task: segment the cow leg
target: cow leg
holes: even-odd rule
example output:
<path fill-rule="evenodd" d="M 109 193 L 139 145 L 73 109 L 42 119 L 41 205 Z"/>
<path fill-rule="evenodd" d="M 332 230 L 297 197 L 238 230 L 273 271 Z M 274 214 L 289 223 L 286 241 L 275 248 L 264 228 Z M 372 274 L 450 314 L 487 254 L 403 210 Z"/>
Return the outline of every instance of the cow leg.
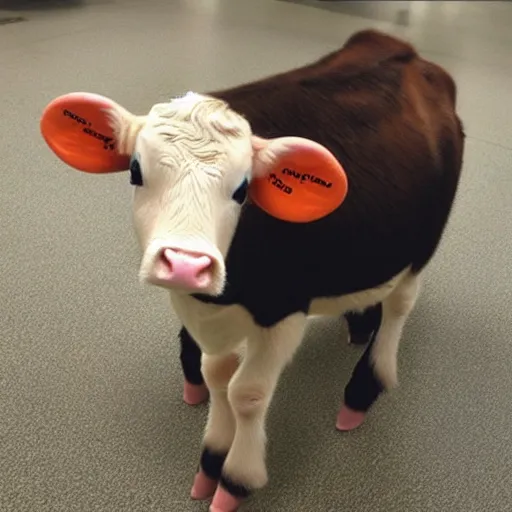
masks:
<path fill-rule="evenodd" d="M 345 389 L 344 396 L 344 403 L 338 414 L 336 425 L 337 430 L 346 431 L 355 429 L 363 423 L 366 414 L 383 390 L 384 388 L 375 374 L 371 360 L 371 354 L 377 336 L 373 335 L 363 355 L 358 362 Z"/>
<path fill-rule="evenodd" d="M 203 446 L 199 470 L 195 477 L 191 493 L 191 498 L 203 500 L 212 497 L 220 479 L 223 465 L 234 438 L 235 430 L 235 420 L 227 396 L 228 385 L 239 364 L 238 356 L 234 354 L 219 356 L 213 356 L 204 354 L 202 360 L 202 370 L 210 392 L 210 403 L 208 419 L 203 440 Z"/>
<path fill-rule="evenodd" d="M 180 353 L 180 358 L 184 377 L 183 400 L 190 405 L 197 405 L 205 401 L 208 397 L 208 390 L 205 384 L 201 371 L 201 351 L 187 330 L 183 326 L 179 333 L 180 344 L 181 348 Z"/>
<path fill-rule="evenodd" d="M 405 277 L 387 298 L 383 302 L 383 319 L 372 350 L 371 357 L 376 374 L 385 389 L 393 389 L 397 384 L 397 359 L 399 343 L 402 335 L 402 331 L 409 315 L 413 309 L 418 296 L 420 284 L 420 275 L 410 274 Z"/>
<path fill-rule="evenodd" d="M 301 343 L 306 325 L 306 317 L 302 314 L 296 314 L 287 318 L 274 327 L 258 330 L 257 334 L 252 334 L 247 341 L 247 350 L 241 363 L 228 386 L 228 397 L 236 422 L 236 432 L 222 471 L 222 475 L 209 512 L 234 512 L 251 491 L 262 487 L 267 483 L 265 422 L 269 406 L 280 376 L 285 366 L 290 362 Z"/>
<path fill-rule="evenodd" d="M 349 312 L 344 315 L 348 325 L 349 335 L 349 344 L 360 345 L 365 345 L 375 337 L 380 326 L 382 314 L 382 304 L 381 303 L 370 307 L 361 313 L 357 312 Z"/>
<path fill-rule="evenodd" d="M 370 358 L 374 343 L 381 324 L 382 316 L 382 304 L 380 303 L 367 309 L 362 313 L 349 313 L 345 315 L 349 329 L 350 342 L 359 345 L 369 343 L 357 364 L 345 389 L 344 398 L 344 404 L 338 415 L 336 426 L 338 430 L 346 431 L 356 428 L 362 424 L 366 414 L 383 390 L 381 383 L 374 373 Z"/>
<path fill-rule="evenodd" d="M 376 335 L 371 341 L 357 365 L 345 390 L 344 403 L 338 415 L 336 425 L 338 429 L 344 431 L 356 428 L 363 423 L 366 413 L 377 399 L 383 390 L 393 388 L 397 382 L 397 362 L 398 348 L 404 325 L 415 304 L 419 289 L 419 276 L 410 274 L 406 276 L 382 303 L 382 320 L 381 325 Z"/>

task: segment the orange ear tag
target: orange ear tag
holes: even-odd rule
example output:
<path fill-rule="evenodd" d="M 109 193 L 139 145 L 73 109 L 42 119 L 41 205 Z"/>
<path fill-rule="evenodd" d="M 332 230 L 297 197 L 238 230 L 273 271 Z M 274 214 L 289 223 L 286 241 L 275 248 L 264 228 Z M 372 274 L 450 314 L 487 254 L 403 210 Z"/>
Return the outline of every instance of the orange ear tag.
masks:
<path fill-rule="evenodd" d="M 130 163 L 130 155 L 122 155 L 117 152 L 113 131 L 109 124 L 105 109 L 112 107 L 116 104 L 111 100 L 102 96 L 90 93 L 71 93 L 59 97 L 49 103 L 43 112 L 40 123 L 40 129 L 43 137 L 48 145 L 59 158 L 71 167 L 84 172 L 93 173 L 107 173 L 128 170 Z"/>
<path fill-rule="evenodd" d="M 307 145 L 299 148 L 281 158 L 271 172 L 263 178 L 254 178 L 251 183 L 249 193 L 251 199 L 259 207 L 275 218 L 285 221 L 297 223 L 313 222 L 326 216 L 340 206 L 346 197 L 348 190 L 348 180 L 343 168 L 333 154 L 322 145 L 308 141 Z"/>

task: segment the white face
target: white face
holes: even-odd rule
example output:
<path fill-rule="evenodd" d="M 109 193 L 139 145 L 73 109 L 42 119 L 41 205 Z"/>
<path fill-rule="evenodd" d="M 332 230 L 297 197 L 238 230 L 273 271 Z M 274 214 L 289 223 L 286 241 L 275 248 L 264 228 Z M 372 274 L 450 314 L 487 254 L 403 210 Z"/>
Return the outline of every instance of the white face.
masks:
<path fill-rule="evenodd" d="M 305 139 L 288 137 L 266 140 L 252 135 L 250 126 L 244 118 L 232 110 L 222 101 L 206 96 L 190 93 L 170 102 L 155 105 L 147 116 L 135 116 L 118 104 L 107 112 L 116 138 L 118 152 L 131 156 L 131 180 L 135 188 L 133 206 L 135 230 L 143 253 L 139 275 L 143 281 L 180 292 L 218 295 L 222 293 L 225 283 L 225 257 L 231 243 L 252 176 L 262 177 L 269 172 L 280 158 L 300 149 L 319 151 L 316 144 Z"/>
<path fill-rule="evenodd" d="M 225 280 L 224 259 L 232 239 L 250 179 L 253 153 L 250 128 L 247 122 L 219 100 L 189 93 L 184 97 L 165 104 L 155 104 L 137 132 L 132 147 L 131 180 L 135 188 L 133 203 L 134 226 L 143 254 L 140 271 L 141 279 L 152 284 L 186 292 L 198 292 L 216 295 L 223 291 Z"/>

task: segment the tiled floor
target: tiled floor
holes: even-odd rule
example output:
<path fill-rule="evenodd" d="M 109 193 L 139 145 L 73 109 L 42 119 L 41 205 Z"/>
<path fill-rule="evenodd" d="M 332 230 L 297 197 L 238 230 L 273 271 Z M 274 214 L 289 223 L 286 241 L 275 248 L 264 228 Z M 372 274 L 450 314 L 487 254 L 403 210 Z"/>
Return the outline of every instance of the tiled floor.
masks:
<path fill-rule="evenodd" d="M 0 220 L 0 511 L 5 512 L 180 512 L 207 511 L 207 506 L 189 501 L 189 489 L 197 464 L 206 408 L 191 409 L 182 403 L 175 320 L 163 291 L 140 288 L 137 279 L 138 255 L 130 225 L 130 189 L 126 176 L 95 178 L 67 170 L 48 150 L 38 132 L 41 109 L 57 95 L 78 89 L 107 94 L 137 112 L 184 90 L 210 90 L 302 64 L 340 45 L 356 30 L 373 26 L 410 39 L 424 55 L 447 67 L 458 83 L 460 112 L 468 134 L 464 178 L 447 236 L 428 274 L 422 296 L 406 330 L 400 357 L 400 388 L 380 400 L 362 429 L 343 436 L 333 426 L 343 389 L 361 349 L 346 346 L 344 326 L 337 321 L 314 321 L 303 349 L 281 382 L 268 422 L 270 484 L 243 507 L 246 512 L 504 512 L 512 509 L 512 331 L 511 327 L 512 273 L 512 2 L 334 2 L 259 0 L 96 0 L 48 2 L 32 0 L 31 6 L 0 10 L 0 18 L 21 16 L 26 20 L 0 26 Z"/>

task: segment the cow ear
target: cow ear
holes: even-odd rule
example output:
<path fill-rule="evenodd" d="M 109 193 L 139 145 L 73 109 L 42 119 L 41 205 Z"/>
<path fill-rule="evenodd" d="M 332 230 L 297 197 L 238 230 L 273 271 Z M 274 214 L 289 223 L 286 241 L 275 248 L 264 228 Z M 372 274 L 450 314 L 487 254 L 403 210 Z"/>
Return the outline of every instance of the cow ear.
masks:
<path fill-rule="evenodd" d="M 108 108 L 104 110 L 108 118 L 109 124 L 113 132 L 117 145 L 117 150 L 119 154 L 130 156 L 134 152 L 136 140 L 139 133 L 146 121 L 147 116 L 138 116 L 133 114 L 117 103 L 114 103 Z"/>
<path fill-rule="evenodd" d="M 130 158 L 134 148 L 137 135 L 144 124 L 146 118 L 132 114 L 112 100 L 97 94 L 77 92 L 63 95 L 50 102 L 43 112 L 40 123 L 40 130 L 47 144 L 60 159 L 73 168 L 87 173 L 109 173 L 128 170 L 130 163 Z"/>
<path fill-rule="evenodd" d="M 311 140 L 297 137 L 284 137 L 272 139 L 264 139 L 253 135 L 252 142 L 253 154 L 252 179 L 249 193 L 252 201 L 270 215 L 284 221 L 293 222 L 311 222 L 330 214 L 342 204 L 348 192 L 348 183 L 344 169 L 334 155 L 325 147 Z"/>
<path fill-rule="evenodd" d="M 252 166 L 252 174 L 254 178 L 261 178 L 270 172 L 282 158 L 293 151 L 289 142 L 292 137 L 286 138 L 266 139 L 256 136 L 252 136 L 253 159 Z"/>

